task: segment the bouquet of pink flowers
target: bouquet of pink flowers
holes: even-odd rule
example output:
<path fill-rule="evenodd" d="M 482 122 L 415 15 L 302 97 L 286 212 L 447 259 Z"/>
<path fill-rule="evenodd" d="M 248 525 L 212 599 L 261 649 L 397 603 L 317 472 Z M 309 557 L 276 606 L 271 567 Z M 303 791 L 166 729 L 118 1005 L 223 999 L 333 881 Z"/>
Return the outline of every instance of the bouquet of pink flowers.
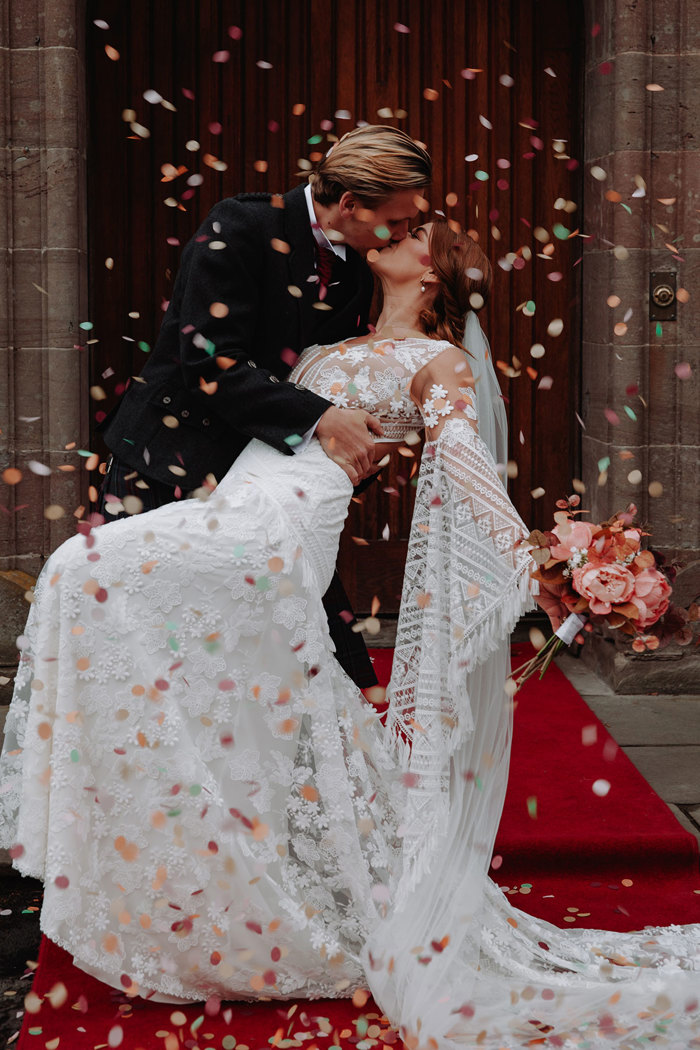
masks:
<path fill-rule="evenodd" d="M 569 615 L 533 659 L 514 670 L 512 678 L 517 688 L 538 669 L 543 674 L 560 648 L 576 639 L 582 641 L 581 629 L 591 630 L 594 624 L 604 624 L 636 637 L 660 619 L 669 607 L 671 587 L 666 577 L 658 568 L 654 555 L 641 547 L 644 532 L 633 524 L 634 507 L 598 525 L 579 520 L 580 496 L 574 495 L 558 502 L 554 528 L 549 532 L 533 531 L 525 542 L 530 544 L 535 567 L 531 574 L 540 584 L 540 589 L 569 611 Z"/>

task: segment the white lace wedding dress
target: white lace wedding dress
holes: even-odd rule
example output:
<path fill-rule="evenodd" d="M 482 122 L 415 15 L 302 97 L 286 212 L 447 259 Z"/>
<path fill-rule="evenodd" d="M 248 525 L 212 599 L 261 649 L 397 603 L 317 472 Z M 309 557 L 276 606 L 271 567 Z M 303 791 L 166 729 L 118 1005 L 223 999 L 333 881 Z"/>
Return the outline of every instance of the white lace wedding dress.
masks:
<path fill-rule="evenodd" d="M 529 601 L 527 553 L 513 545 L 525 531 L 499 480 L 492 457 L 479 436 L 473 398 L 444 342 L 407 340 L 353 347 L 308 348 L 290 377 L 341 404 L 360 405 L 380 416 L 391 440 L 425 424 L 428 436 L 419 477 L 386 726 L 333 658 L 321 597 L 329 583 L 352 490 L 348 478 L 314 440 L 296 456 L 285 456 L 254 439 L 209 499 L 178 503 L 74 537 L 53 553 L 41 575 L 27 626 L 0 772 L 1 842 L 14 848 L 16 868 L 45 880 L 42 930 L 74 955 L 76 964 L 113 986 L 169 999 L 345 996 L 365 985 L 413 1048 L 556 1046 L 687 1047 L 699 1027 L 700 927 L 674 927 L 628 935 L 556 928 L 515 909 L 487 876 L 507 779 L 512 708 L 505 692 L 509 631 Z M 433 385 L 420 413 L 409 397 L 411 379 L 424 366 Z"/>

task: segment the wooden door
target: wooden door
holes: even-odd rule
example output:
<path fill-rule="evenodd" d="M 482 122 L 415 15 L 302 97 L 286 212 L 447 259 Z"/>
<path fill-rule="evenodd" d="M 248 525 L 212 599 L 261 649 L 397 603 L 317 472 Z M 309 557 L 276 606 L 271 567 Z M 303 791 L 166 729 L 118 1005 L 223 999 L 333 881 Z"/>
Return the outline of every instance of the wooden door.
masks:
<path fill-rule="evenodd" d="M 578 200 L 580 131 L 579 74 L 583 21 L 578 2 L 551 0 L 227 0 L 101 0 L 99 22 L 88 24 L 89 169 L 93 416 L 96 423 L 116 400 L 128 375 L 139 372 L 156 336 L 183 246 L 217 199 L 245 190 L 284 190 L 296 184 L 335 137 L 361 121 L 396 124 L 427 145 L 435 164 L 429 203 L 474 232 L 495 266 L 494 293 L 482 320 L 491 342 L 509 412 L 512 468 L 511 495 L 525 521 L 541 527 L 550 521 L 555 499 L 570 491 L 578 460 L 577 406 L 579 361 L 578 274 L 580 216 L 570 202 Z M 341 546 L 340 570 L 356 610 L 365 612 L 376 595 L 384 613 L 397 610 L 412 503 L 416 458 L 406 454 L 353 505 Z"/>

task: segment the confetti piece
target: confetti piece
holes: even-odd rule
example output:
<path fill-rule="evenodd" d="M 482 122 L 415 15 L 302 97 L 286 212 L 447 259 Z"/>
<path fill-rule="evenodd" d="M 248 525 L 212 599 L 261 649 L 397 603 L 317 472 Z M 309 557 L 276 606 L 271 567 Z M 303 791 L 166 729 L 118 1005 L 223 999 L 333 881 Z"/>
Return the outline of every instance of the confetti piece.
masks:
<path fill-rule="evenodd" d="M 665 90 L 662 86 L 657 83 L 650 83 L 645 85 L 646 90 L 650 92 L 659 92 Z"/>
<path fill-rule="evenodd" d="M 537 819 L 537 797 L 535 796 L 528 797 L 526 802 L 528 814 L 532 820 Z"/>
<path fill-rule="evenodd" d="M 404 24 L 399 22 L 396 22 L 393 27 L 395 31 L 401 34 L 406 34 L 410 33 L 410 28 Z"/>
<path fill-rule="evenodd" d="M 107 56 L 110 60 L 114 61 L 118 61 L 120 58 L 120 54 L 118 50 L 110 45 L 105 45 L 104 49 Z"/>
<path fill-rule="evenodd" d="M 605 797 L 609 793 L 611 786 L 610 782 L 604 779 L 597 779 L 592 786 L 592 790 L 595 795 L 599 797 Z"/>
<path fill-rule="evenodd" d="M 687 362 L 682 362 L 674 365 L 674 370 L 675 374 L 679 379 L 684 380 L 691 378 L 692 374 L 691 364 Z"/>

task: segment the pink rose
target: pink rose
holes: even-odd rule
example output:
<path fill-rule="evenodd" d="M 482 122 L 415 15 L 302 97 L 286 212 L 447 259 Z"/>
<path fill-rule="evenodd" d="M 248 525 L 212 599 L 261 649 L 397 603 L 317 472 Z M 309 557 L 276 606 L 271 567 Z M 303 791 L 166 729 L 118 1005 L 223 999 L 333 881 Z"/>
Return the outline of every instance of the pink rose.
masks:
<path fill-rule="evenodd" d="M 550 547 L 550 556 L 559 561 L 568 561 L 572 555 L 574 547 L 581 551 L 587 550 L 592 543 L 593 533 L 590 525 L 581 521 L 576 521 L 569 527 L 557 525 L 552 530 L 559 540 L 559 544 Z"/>
<path fill-rule="evenodd" d="M 575 590 L 588 600 L 591 613 L 605 615 L 610 613 L 614 605 L 626 602 L 631 599 L 634 592 L 635 578 L 628 568 L 617 564 L 597 563 L 590 563 L 573 571 L 572 578 Z"/>
<path fill-rule="evenodd" d="M 655 568 L 648 568 L 641 571 L 634 579 L 634 592 L 630 599 L 639 611 L 639 617 L 635 622 L 635 627 L 644 628 L 652 625 L 665 613 L 669 605 L 669 597 L 671 593 L 671 588 L 665 576 Z"/>

